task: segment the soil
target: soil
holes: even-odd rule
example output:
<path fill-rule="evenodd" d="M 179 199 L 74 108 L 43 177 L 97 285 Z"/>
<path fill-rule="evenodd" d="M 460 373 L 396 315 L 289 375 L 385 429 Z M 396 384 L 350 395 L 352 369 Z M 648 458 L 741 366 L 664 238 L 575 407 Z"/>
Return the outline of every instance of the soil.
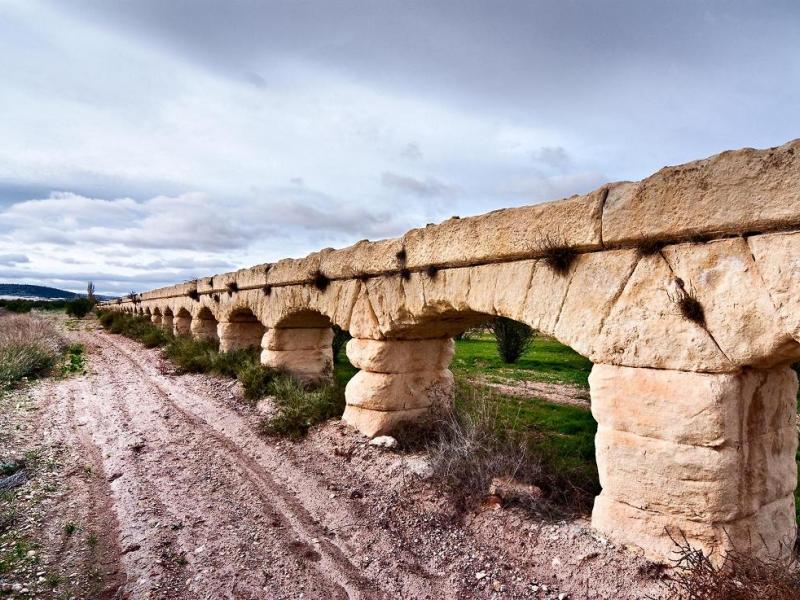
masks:
<path fill-rule="evenodd" d="M 476 383 L 496 390 L 504 394 L 529 398 L 539 398 L 554 403 L 572 405 L 586 408 L 590 407 L 590 394 L 588 389 L 577 385 L 561 383 L 555 383 L 515 379 L 489 380 L 485 378 L 475 378 Z"/>
<path fill-rule="evenodd" d="M 50 468 L 37 467 L 31 480 L 16 492 L 21 510 L 35 519 L 26 530 L 39 544 L 35 563 L 4 583 L 23 581 L 29 596 L 44 598 L 139 598 L 168 599 L 219 598 L 377 598 L 439 599 L 446 598 L 605 598 L 619 600 L 656 596 L 658 569 L 643 559 L 592 534 L 587 519 L 547 523 L 511 506 L 460 514 L 426 475 L 425 457 L 371 446 L 362 436 L 335 420 L 317 427 L 300 443 L 266 438 L 260 432 L 261 412 L 242 401 L 240 389 L 229 380 L 202 375 L 178 375 L 157 351 L 90 326 L 68 334 L 87 348 L 87 373 L 66 378 L 44 380 L 15 393 L 16 401 L 30 402 L 31 410 L 6 410 L 4 426 L 16 419 L 14 433 L 0 439 L 15 453 L 33 447 L 43 456 L 55 456 Z M 54 588 L 41 580 L 45 573 L 62 573 Z M 64 523 L 78 523 L 79 530 L 68 535 Z M 26 597 L 19 587 L 11 595 Z"/>

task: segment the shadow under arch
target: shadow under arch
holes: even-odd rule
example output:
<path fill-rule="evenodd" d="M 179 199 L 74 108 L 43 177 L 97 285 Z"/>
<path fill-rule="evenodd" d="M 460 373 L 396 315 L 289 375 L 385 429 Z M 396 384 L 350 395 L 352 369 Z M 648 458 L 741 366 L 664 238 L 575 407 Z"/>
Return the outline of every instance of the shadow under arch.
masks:
<path fill-rule="evenodd" d="M 180 308 L 174 316 L 173 323 L 174 334 L 180 336 L 186 336 L 190 335 L 192 318 L 191 313 L 185 308 Z"/>
<path fill-rule="evenodd" d="M 314 309 L 300 309 L 282 316 L 264 337 L 261 361 L 265 366 L 289 373 L 297 380 L 306 384 L 318 384 L 332 380 L 334 361 L 332 342 L 334 337 L 333 325 L 329 317 Z"/>
<path fill-rule="evenodd" d="M 218 330 L 218 322 L 214 315 L 209 307 L 203 306 L 197 311 L 196 315 L 192 318 L 191 325 L 191 334 L 197 339 L 201 339 L 213 341 L 219 341 Z"/>
<path fill-rule="evenodd" d="M 225 352 L 243 348 L 260 347 L 264 335 L 267 330 L 249 307 L 238 307 L 228 314 L 227 318 L 219 323 L 217 329 L 220 347 L 220 351 Z"/>
<path fill-rule="evenodd" d="M 173 319 L 174 317 L 172 309 L 168 307 L 165 307 L 162 313 L 162 322 L 161 320 L 162 327 L 171 333 L 173 330 Z"/>

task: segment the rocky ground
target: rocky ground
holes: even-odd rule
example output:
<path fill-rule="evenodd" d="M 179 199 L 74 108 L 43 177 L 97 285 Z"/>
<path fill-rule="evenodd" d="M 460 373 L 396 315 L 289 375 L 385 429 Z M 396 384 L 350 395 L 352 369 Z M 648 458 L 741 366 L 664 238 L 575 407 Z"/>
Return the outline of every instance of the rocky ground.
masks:
<path fill-rule="evenodd" d="M 9 522 L 0 525 L 0 565 L 11 565 L 0 578 L 0 596 L 51 598 L 431 598 L 643 598 L 657 593 L 659 568 L 593 535 L 586 520 L 544 522 L 514 508 L 492 508 L 464 515 L 457 513 L 427 476 L 425 457 L 370 445 L 366 439 L 336 421 L 317 428 L 301 443 L 268 439 L 259 433 L 260 411 L 243 403 L 236 383 L 203 375 L 176 375 L 156 350 L 146 350 L 130 340 L 89 327 L 68 334 L 87 346 L 87 374 L 39 382 L 3 397 L 0 456 L 26 460 L 31 480 L 2 498 Z"/>

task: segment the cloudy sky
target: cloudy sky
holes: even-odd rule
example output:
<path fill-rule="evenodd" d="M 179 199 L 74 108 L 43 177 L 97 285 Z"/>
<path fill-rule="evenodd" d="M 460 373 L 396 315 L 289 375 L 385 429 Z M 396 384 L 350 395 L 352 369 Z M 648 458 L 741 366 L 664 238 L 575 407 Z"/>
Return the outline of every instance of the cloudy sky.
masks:
<path fill-rule="evenodd" d="M 607 181 L 640 178 L 663 166 L 703 157 L 728 148 L 773 146 L 800 136 L 800 3 L 794 1 L 608 0 L 347 0 L 0 0 L 0 281 L 38 283 L 82 291 L 90 278 L 103 293 L 125 293 L 355 241 L 393 236 L 426 223 L 586 192 Z"/>

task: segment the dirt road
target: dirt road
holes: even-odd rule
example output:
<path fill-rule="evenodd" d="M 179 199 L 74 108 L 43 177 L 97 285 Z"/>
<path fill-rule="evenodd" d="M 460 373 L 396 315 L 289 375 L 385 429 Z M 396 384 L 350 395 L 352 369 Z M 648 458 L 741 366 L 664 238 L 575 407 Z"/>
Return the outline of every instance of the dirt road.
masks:
<path fill-rule="evenodd" d="M 72 484 L 70 502 L 98 532 L 104 584 L 84 597 L 133 598 L 559 598 L 640 598 L 655 584 L 644 575 L 646 563 L 592 536 L 586 522 L 541 523 L 513 510 L 489 511 L 458 517 L 425 478 L 422 457 L 402 456 L 368 445 L 364 439 L 337 422 L 318 428 L 300 444 L 271 440 L 258 433 L 259 412 L 239 401 L 239 392 L 230 381 L 197 375 L 175 375 L 156 350 L 147 350 L 126 338 L 91 329 L 71 334 L 85 344 L 88 352 L 88 374 L 61 380 L 43 381 L 32 389 L 39 404 L 39 434 L 50 445 L 64 445 L 84 462 L 84 477 Z M 58 557 L 55 538 L 47 550 Z"/>

